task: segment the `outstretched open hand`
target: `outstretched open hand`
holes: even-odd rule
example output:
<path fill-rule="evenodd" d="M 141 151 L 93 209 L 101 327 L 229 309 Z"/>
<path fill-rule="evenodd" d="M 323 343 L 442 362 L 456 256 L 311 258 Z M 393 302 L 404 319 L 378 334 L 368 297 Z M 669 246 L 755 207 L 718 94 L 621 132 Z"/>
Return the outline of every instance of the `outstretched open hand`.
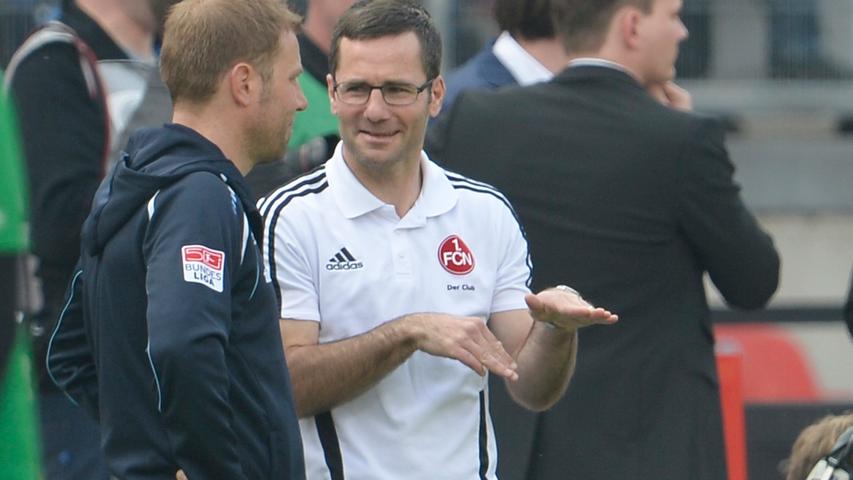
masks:
<path fill-rule="evenodd" d="M 618 321 L 618 316 L 603 308 L 593 306 L 587 302 L 578 294 L 563 286 L 563 289 L 557 288 L 546 289 L 536 294 L 527 294 L 525 300 L 535 321 L 545 322 L 563 330 L 574 331 L 585 326 L 595 324 L 611 324 Z"/>

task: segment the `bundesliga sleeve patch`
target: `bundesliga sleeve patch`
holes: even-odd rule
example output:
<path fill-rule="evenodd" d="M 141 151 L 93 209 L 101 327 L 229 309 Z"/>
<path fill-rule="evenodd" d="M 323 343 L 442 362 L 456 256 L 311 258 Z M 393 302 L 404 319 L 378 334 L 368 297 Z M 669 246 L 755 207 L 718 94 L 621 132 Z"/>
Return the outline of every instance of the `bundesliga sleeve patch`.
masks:
<path fill-rule="evenodd" d="M 224 252 L 208 248 L 201 245 L 187 245 L 182 247 L 182 261 L 184 278 L 185 282 L 199 283 L 217 292 L 223 292 L 223 273 L 225 260 L 225 256 Z"/>

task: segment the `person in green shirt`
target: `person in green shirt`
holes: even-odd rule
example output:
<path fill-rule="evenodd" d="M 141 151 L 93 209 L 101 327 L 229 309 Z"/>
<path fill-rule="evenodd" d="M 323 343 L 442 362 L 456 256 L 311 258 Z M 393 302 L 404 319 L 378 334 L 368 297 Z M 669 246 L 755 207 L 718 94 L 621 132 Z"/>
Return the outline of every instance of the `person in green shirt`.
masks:
<path fill-rule="evenodd" d="M 276 161 L 259 164 L 246 176 L 246 180 L 255 198 L 259 199 L 324 162 L 331 156 L 340 140 L 337 117 L 332 113 L 327 86 L 327 76 L 329 72 L 329 55 L 333 31 L 340 17 L 356 0 L 308 0 L 302 30 L 297 36 L 301 59 L 304 70 L 298 79 L 302 91 L 308 102 L 308 108 L 296 113 L 285 157 Z"/>
<path fill-rule="evenodd" d="M 25 207 L 25 189 L 16 127 L 11 106 L 4 94 L 0 90 L 0 438 L 5 446 L 0 449 L 0 478 L 14 480 L 36 480 L 40 478 L 39 459 L 35 412 L 35 397 L 32 382 L 32 361 L 30 357 L 29 338 L 15 319 L 15 306 L 18 298 L 17 271 L 18 260 L 28 247 Z"/>

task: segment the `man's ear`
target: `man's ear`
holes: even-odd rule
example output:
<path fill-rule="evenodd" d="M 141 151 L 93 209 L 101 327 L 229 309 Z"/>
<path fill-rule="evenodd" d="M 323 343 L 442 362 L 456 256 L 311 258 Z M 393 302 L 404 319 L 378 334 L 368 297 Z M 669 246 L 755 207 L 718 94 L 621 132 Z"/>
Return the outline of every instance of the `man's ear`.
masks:
<path fill-rule="evenodd" d="M 335 95 L 334 90 L 334 84 L 335 82 L 333 77 L 330 73 L 326 75 L 327 91 L 328 95 L 332 113 L 337 115 L 337 107 Z"/>
<path fill-rule="evenodd" d="M 233 100 L 238 106 L 245 107 L 252 103 L 254 97 L 262 86 L 260 83 L 260 75 L 251 65 L 241 62 L 236 64 L 230 69 L 226 75 L 226 81 Z"/>
<path fill-rule="evenodd" d="M 636 50 L 641 44 L 642 36 L 640 35 L 643 21 L 645 16 L 642 11 L 632 6 L 625 6 L 617 13 L 616 18 L 617 26 L 623 45 L 630 50 Z"/>
<path fill-rule="evenodd" d="M 432 117 L 436 117 L 440 113 L 446 91 L 446 87 L 442 76 L 438 75 L 433 81 L 431 85 L 431 96 L 429 108 L 430 114 Z"/>

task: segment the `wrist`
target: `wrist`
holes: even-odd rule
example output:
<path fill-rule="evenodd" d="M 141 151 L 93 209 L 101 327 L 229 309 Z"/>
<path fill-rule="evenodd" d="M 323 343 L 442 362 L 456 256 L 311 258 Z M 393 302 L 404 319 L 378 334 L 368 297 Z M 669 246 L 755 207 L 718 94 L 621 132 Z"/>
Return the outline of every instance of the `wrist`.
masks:
<path fill-rule="evenodd" d="M 402 344 L 414 350 L 418 349 L 422 342 L 425 335 L 422 323 L 422 316 L 418 314 L 408 314 L 393 320 L 387 323 L 388 335 L 394 342 Z"/>
<path fill-rule="evenodd" d="M 555 290 L 568 293 L 573 294 L 580 298 L 582 298 L 581 294 L 576 290 L 573 288 L 563 284 L 559 284 L 551 288 Z"/>
<path fill-rule="evenodd" d="M 557 323 L 544 320 L 536 320 L 536 324 L 539 324 L 543 330 L 547 331 L 550 335 L 573 336 L 577 334 L 578 328 L 576 327 L 568 327 Z"/>

